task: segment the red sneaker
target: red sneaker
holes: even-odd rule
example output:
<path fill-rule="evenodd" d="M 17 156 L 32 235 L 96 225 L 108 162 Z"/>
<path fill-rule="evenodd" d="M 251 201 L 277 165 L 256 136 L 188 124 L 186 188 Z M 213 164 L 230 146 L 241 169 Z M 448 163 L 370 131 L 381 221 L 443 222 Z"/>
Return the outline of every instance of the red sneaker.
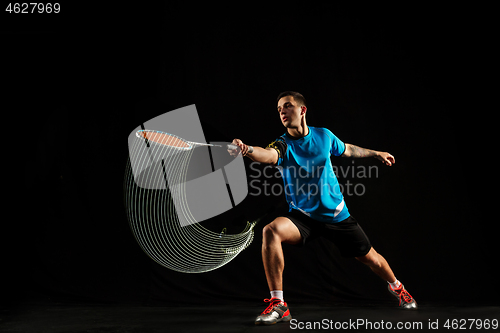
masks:
<path fill-rule="evenodd" d="M 278 322 L 286 322 L 291 320 L 292 318 L 286 302 L 284 302 L 277 298 L 272 298 L 270 299 L 265 299 L 263 302 L 270 303 L 264 311 L 256 318 L 255 323 L 257 325 L 270 325 L 274 324 Z"/>
<path fill-rule="evenodd" d="M 400 288 L 396 289 L 391 289 L 393 288 L 389 285 L 388 284 L 388 289 L 390 293 L 399 299 L 399 307 L 403 308 L 404 309 L 417 309 L 417 303 L 415 300 L 408 292 L 404 287 L 405 286 L 401 284 Z"/>

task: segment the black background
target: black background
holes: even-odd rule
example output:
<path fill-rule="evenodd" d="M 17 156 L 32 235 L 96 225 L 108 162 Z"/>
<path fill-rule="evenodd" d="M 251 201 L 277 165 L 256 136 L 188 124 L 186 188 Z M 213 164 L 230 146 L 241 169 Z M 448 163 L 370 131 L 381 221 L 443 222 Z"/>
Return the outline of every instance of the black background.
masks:
<path fill-rule="evenodd" d="M 379 165 L 378 178 L 356 180 L 367 187 L 364 196 L 346 196 L 347 205 L 369 236 L 375 248 L 388 260 L 398 277 L 418 301 L 473 304 L 498 303 L 498 291 L 492 289 L 496 265 L 496 220 L 482 213 L 490 204 L 485 200 L 493 190 L 494 174 L 486 161 L 496 155 L 483 155 L 479 147 L 491 144 L 480 137 L 493 120 L 492 106 L 481 104 L 487 96 L 492 69 L 488 64 L 492 42 L 488 8 L 422 6 L 418 3 L 402 5 L 361 4 L 355 5 L 286 3 L 276 6 L 252 4 L 175 4 L 117 6 L 63 4 L 61 14 L 2 14 L 2 109 L 8 117 L 4 128 L 15 131 L 3 141 L 15 152 L 4 155 L 10 181 L 20 182 L 11 201 L 5 202 L 3 268 L 8 303 L 32 299 L 119 302 L 141 302 L 149 304 L 211 304 L 215 302 L 258 302 L 269 295 L 260 256 L 261 228 L 283 209 L 282 197 L 248 197 L 242 206 L 246 217 L 264 214 L 269 208 L 276 207 L 257 227 L 254 243 L 226 266 L 205 274 L 182 274 L 160 267 L 142 252 L 129 229 L 123 201 L 123 181 L 128 154 L 127 137 L 136 126 L 160 114 L 195 103 L 208 140 L 231 140 L 236 137 L 251 145 L 264 146 L 284 132 L 276 112 L 276 97 L 283 90 L 296 90 L 308 98 L 308 125 L 330 128 L 342 141 L 394 154 L 397 163 L 392 167 L 382 167 L 377 160 L 355 160 L 355 165 Z M 390 301 L 384 282 L 355 260 L 342 259 L 330 244 L 320 240 L 302 249 L 285 246 L 285 298 L 290 302 Z M 333 162 L 348 167 L 352 161 L 338 158 Z"/>

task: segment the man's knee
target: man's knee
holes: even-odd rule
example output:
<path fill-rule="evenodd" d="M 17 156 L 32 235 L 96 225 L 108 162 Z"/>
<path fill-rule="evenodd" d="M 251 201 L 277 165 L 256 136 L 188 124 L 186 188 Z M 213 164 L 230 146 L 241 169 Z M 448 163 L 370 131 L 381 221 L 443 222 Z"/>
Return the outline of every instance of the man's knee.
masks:
<path fill-rule="evenodd" d="M 275 227 L 272 223 L 268 224 L 263 228 L 263 241 L 266 242 L 272 241 L 275 240 L 279 238 L 279 235 Z"/>
<path fill-rule="evenodd" d="M 283 217 L 279 217 L 263 228 L 263 241 L 268 243 L 273 242 L 282 242 L 290 244 L 297 244 L 301 242 L 302 237 L 298 228 L 288 219 Z"/>

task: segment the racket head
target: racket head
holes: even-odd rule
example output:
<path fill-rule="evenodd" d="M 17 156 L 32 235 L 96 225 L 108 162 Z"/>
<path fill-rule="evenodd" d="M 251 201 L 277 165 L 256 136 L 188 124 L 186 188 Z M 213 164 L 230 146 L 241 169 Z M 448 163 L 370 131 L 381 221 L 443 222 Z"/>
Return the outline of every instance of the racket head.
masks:
<path fill-rule="evenodd" d="M 189 150 L 194 147 L 187 141 L 175 135 L 169 133 L 153 130 L 139 130 L 136 132 L 136 136 L 148 142 L 162 147 L 171 148 L 179 150 Z"/>

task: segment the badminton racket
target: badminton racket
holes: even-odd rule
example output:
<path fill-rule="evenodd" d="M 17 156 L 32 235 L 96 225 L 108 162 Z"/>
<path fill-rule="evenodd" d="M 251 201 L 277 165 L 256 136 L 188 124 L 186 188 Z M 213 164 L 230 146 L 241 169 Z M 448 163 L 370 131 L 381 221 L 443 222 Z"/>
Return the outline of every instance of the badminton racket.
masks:
<path fill-rule="evenodd" d="M 140 138 L 145 139 L 147 143 L 160 144 L 158 145 L 166 146 L 180 150 L 189 150 L 197 146 L 225 147 L 224 146 L 212 144 L 192 142 L 179 137 L 173 134 L 168 133 L 154 130 L 138 130 L 135 135 Z M 231 144 L 227 144 L 226 147 L 229 150 L 237 150 L 239 147 L 236 145 Z M 253 152 L 253 147 L 249 146 L 249 153 Z"/>

